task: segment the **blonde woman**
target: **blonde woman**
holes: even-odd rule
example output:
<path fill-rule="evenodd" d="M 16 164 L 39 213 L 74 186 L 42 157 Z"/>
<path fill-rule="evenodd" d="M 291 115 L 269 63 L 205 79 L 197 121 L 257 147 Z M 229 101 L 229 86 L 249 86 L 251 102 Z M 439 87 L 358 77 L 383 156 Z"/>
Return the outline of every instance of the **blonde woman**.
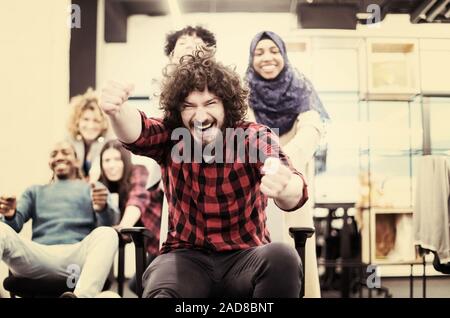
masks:
<path fill-rule="evenodd" d="M 100 175 L 99 154 L 104 144 L 110 137 L 108 131 L 109 126 L 107 118 L 99 106 L 99 98 L 95 91 L 90 88 L 84 94 L 73 97 L 70 104 L 74 108 L 68 126 L 70 135 L 69 139 L 73 144 L 81 164 L 81 169 L 85 177 L 92 181 L 96 181 Z"/>

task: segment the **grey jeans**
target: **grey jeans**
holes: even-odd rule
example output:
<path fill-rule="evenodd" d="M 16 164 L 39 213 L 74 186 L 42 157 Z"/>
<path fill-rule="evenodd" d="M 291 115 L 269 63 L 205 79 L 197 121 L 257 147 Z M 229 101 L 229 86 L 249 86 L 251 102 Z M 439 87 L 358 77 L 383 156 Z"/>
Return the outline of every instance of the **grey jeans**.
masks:
<path fill-rule="evenodd" d="M 222 252 L 210 252 L 188 249 L 179 249 L 160 255 L 152 262 L 143 275 L 144 287 L 143 297 L 152 298 L 195 298 L 218 297 L 267 298 L 295 298 L 299 297 L 303 272 L 300 258 L 295 249 L 283 243 L 271 243 L 266 245 L 241 250 Z"/>

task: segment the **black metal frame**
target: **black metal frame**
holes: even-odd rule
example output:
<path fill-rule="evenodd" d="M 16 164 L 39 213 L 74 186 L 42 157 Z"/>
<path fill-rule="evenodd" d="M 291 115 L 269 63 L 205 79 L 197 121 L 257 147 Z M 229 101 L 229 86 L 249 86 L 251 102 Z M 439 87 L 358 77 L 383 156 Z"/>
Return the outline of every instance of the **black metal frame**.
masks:
<path fill-rule="evenodd" d="M 135 246 L 136 280 L 136 293 L 138 298 L 142 298 L 143 289 L 142 280 L 142 276 L 146 267 L 146 238 L 150 239 L 154 237 L 154 236 L 147 228 L 143 227 L 132 227 L 130 228 L 124 228 L 120 230 L 120 233 L 131 236 L 133 242 Z"/>

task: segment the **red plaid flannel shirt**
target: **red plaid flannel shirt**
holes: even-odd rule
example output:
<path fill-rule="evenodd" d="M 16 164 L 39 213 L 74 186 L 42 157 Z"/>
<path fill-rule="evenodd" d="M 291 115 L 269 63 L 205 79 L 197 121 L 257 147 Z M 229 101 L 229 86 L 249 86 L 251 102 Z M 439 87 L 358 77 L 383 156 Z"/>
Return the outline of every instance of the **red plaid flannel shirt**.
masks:
<path fill-rule="evenodd" d="M 172 148 L 176 144 L 180 145 L 177 140 L 171 140 L 171 130 L 165 125 L 161 119 L 148 118 L 141 111 L 142 125 L 142 131 L 140 137 L 132 144 L 123 145 L 135 154 L 149 156 L 158 162 L 162 168 L 162 178 L 168 203 L 169 219 L 167 239 L 160 252 L 164 253 L 174 249 L 189 248 L 217 251 L 244 249 L 269 243 L 270 237 L 266 224 L 266 217 L 265 210 L 268 198 L 260 190 L 261 174 L 260 169 L 264 163 L 260 161 L 254 163 L 240 162 L 226 163 L 184 162 L 178 163 L 172 160 L 171 155 Z M 250 134 L 246 135 L 245 142 L 246 154 L 250 153 L 252 147 L 258 147 L 268 156 L 278 153 L 280 159 L 295 173 L 301 176 L 304 182 L 303 195 L 297 206 L 289 211 L 294 211 L 304 205 L 308 198 L 307 185 L 302 175 L 293 168 L 287 156 L 279 149 L 277 136 L 265 126 L 254 123 L 244 122 L 236 128 L 250 129 Z M 250 137 L 261 131 L 265 132 L 267 143 L 261 144 L 256 144 L 258 139 Z"/>
<path fill-rule="evenodd" d="M 142 225 L 151 231 L 154 235 L 154 239 L 147 241 L 147 252 L 150 254 L 155 256 L 159 254 L 160 232 L 163 197 L 163 191 L 157 186 L 147 190 L 146 186 L 149 175 L 149 173 L 146 167 L 142 165 L 134 165 L 130 179 L 131 183 L 131 190 L 130 190 L 126 206 L 130 206 L 130 205 L 138 207 L 141 212 L 141 219 Z"/>

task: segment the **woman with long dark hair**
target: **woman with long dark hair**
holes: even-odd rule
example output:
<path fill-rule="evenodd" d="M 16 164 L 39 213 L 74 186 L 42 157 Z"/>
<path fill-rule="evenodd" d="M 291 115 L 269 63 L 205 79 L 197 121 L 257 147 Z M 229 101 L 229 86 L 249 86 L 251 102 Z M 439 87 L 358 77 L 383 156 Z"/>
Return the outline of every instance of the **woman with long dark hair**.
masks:
<path fill-rule="evenodd" d="M 119 141 L 115 140 L 106 142 L 100 153 L 100 161 L 101 173 L 99 181 L 105 185 L 112 194 L 116 194 L 117 202 L 121 215 L 121 222 L 115 227 L 118 229 L 137 225 L 144 226 L 154 234 L 154 238 L 147 242 L 148 263 L 159 254 L 159 248 L 161 217 L 162 210 L 163 192 L 159 186 L 159 183 L 148 189 L 147 184 L 149 177 L 149 173 L 146 167 L 142 165 L 133 165 L 131 161 L 131 155 L 129 151 L 125 149 Z"/>
<path fill-rule="evenodd" d="M 120 141 L 112 140 L 105 144 L 100 153 L 100 163 L 101 173 L 99 181 L 105 185 L 111 193 L 114 193 L 118 195 L 118 206 L 121 212 L 121 217 L 123 217 L 131 188 L 131 177 L 133 166 L 131 162 L 131 156 L 129 152 L 121 146 Z"/>

